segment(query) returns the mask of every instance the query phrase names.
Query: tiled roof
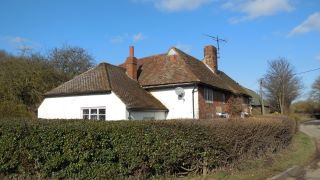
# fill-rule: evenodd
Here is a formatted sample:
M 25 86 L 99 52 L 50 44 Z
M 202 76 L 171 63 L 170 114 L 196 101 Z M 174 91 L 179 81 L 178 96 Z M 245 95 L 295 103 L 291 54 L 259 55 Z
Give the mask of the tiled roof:
M 110 83 L 108 77 L 107 71 L 105 66 L 99 65 L 98 66 L 87 71 L 79 75 L 57 87 L 46 93 L 45 92 L 45 96 L 56 96 L 71 95 L 69 94 L 75 95 L 80 94 L 97 93 L 110 92 L 111 90 Z
M 256 106 L 260 106 L 262 105 L 261 98 L 256 92 L 250 89 L 246 88 L 245 89 L 252 98 L 251 103 L 251 105 Z M 269 104 L 267 101 L 266 101 L 264 101 L 264 106 L 267 106 L 268 108 Z
M 182 58 L 164 55 L 159 55 L 155 56 L 144 58 L 138 60 L 138 80 L 141 85 L 144 86 L 162 85 L 167 84 L 176 84 L 188 82 L 195 82 L 199 80 L 193 73 L 191 73 L 187 67 L 187 65 Z
M 148 92 L 141 87 L 138 82 L 128 77 L 124 69 L 120 67 L 105 63 L 102 63 L 94 68 L 84 73 L 77 76 L 71 80 L 46 93 L 45 96 L 60 96 L 71 95 L 90 94 L 108 92 L 114 92 L 126 105 L 127 109 L 134 110 L 168 110 L 160 101 L 155 98 Z
M 175 55 L 171 55 L 163 54 L 138 59 L 138 81 L 143 87 L 154 86 L 166 85 L 170 84 L 189 83 L 201 83 L 223 90 L 229 91 L 233 93 L 238 94 L 248 95 L 248 93 L 235 81 L 223 72 L 219 70 L 216 74 L 210 69 L 201 61 L 191 56 L 176 48 L 171 48 L 176 52 Z

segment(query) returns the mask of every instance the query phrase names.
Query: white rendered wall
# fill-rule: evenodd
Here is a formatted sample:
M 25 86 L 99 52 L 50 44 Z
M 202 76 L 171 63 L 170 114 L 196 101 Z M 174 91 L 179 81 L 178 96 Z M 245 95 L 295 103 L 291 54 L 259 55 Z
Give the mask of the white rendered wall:
M 190 86 L 186 87 L 181 87 L 184 89 L 185 93 L 184 97 L 180 100 L 175 92 L 175 88 L 171 88 L 152 90 L 149 91 L 152 95 L 162 102 L 168 109 L 169 111 L 167 115 L 167 119 L 174 119 L 189 118 L 187 119 L 193 118 L 192 99 L 192 91 L 194 87 L 193 86 Z M 199 118 L 198 94 L 198 91 L 196 87 L 194 94 L 194 107 L 195 119 Z
M 120 120 L 127 119 L 126 112 L 126 105 L 113 93 L 109 93 L 111 94 L 95 95 L 72 96 L 60 97 L 53 97 L 45 98 L 44 100 L 38 109 L 38 118 L 49 119 L 82 119 L 82 115 L 81 108 L 92 107 L 106 107 L 106 120 Z
M 143 119 L 150 120 L 152 119 L 157 120 L 165 120 L 166 118 L 166 112 L 164 111 L 133 111 L 129 113 L 131 114 L 130 115 L 133 121 L 134 120 L 145 120 Z

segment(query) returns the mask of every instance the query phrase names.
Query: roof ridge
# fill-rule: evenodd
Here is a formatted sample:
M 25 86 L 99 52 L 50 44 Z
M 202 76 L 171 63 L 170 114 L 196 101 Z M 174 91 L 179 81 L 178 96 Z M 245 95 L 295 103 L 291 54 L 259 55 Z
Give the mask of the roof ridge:
M 189 55 L 179 49 L 174 47 L 174 48 L 178 50 L 178 52 L 177 52 L 179 56 L 180 56 L 183 61 L 184 62 L 184 66 L 190 71 L 197 81 L 200 81 L 199 77 L 197 77 L 197 76 L 189 66 L 188 62 L 187 64 L 186 61 L 187 58 L 184 58 L 183 55 L 184 55 L 188 56 Z M 182 57 L 181 57 L 181 53 L 183 53 Z M 195 57 L 189 56 L 193 58 Z
M 100 63 L 99 65 L 95 66 L 84 72 L 61 84 L 58 86 L 45 93 L 45 96 L 69 95 L 76 94 L 83 94 L 91 92 L 96 92 L 94 93 L 100 92 L 111 91 L 110 84 L 106 79 L 104 76 L 106 76 L 106 72 L 104 72 L 104 66 L 108 63 Z
M 154 57 L 160 56 L 167 55 L 167 53 L 161 53 L 153 55 L 149 56 L 145 56 L 140 58 L 137 58 L 137 60 L 142 60 Z
M 235 93 L 239 90 L 236 89 L 228 83 L 223 81 L 222 76 L 221 78 L 219 74 L 221 73 L 221 74 L 226 76 L 230 79 L 231 79 L 230 77 L 226 75 L 223 71 L 219 70 L 217 71 L 219 72 L 215 73 L 202 61 L 196 58 L 177 48 L 175 48 L 176 52 L 180 55 L 185 56 L 184 61 L 192 59 L 193 60 L 198 61 L 204 65 L 210 72 L 214 76 L 220 80 L 224 85 L 225 87 L 226 85 L 228 89 Z M 198 80 L 199 81 L 201 81 L 199 77 L 196 75 L 195 74 L 192 69 L 188 63 L 184 63 L 188 66 L 187 67 L 193 74 Z M 236 83 L 238 85 L 240 84 L 238 83 L 232 79 L 233 83 Z
M 177 52 L 178 54 L 182 53 L 182 54 L 190 57 L 202 62 L 202 61 L 195 57 L 185 52 L 178 48 L 174 47 L 173 48 L 179 51 Z
M 231 88 L 235 90 L 237 93 L 242 94 L 246 94 L 248 95 L 246 91 L 244 86 L 243 86 L 228 75 L 224 72 L 219 70 L 221 74 L 228 78 L 228 80 L 232 81 L 234 84 L 238 86 L 239 87 L 232 87 L 231 85 L 227 83 L 229 87 L 231 86 Z M 241 89 L 238 89 L 239 88 Z

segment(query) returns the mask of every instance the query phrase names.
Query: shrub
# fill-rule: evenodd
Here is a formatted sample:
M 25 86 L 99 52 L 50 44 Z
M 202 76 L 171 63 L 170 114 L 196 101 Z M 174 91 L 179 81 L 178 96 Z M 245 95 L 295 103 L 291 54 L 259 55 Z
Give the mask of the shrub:
M 241 113 L 243 110 L 242 105 L 242 101 L 240 97 L 231 96 L 228 100 L 227 103 L 228 106 L 227 111 L 231 116 L 232 117 L 239 117 Z
M 20 104 L 10 101 L 1 101 L 0 104 L 0 118 L 6 118 L 10 117 L 21 118 L 26 117 L 31 118 L 31 114 L 32 113 L 28 112 L 27 108 L 24 104 Z
M 0 174 L 9 175 L 37 176 L 41 178 L 78 178 L 82 179 L 93 178 L 111 178 L 135 176 L 144 177 L 163 175 L 186 174 L 191 171 L 200 173 L 205 169 L 212 169 L 230 164 L 248 155 L 253 156 L 260 156 L 267 152 L 274 152 L 284 147 L 290 143 L 294 129 L 294 125 L 290 120 L 283 118 L 279 120 L 257 120 L 253 119 L 245 120 L 232 120 L 200 121 L 184 120 L 162 121 L 124 121 L 108 122 L 73 120 L 42 120 L 38 121 L 6 120 L 0 120 Z

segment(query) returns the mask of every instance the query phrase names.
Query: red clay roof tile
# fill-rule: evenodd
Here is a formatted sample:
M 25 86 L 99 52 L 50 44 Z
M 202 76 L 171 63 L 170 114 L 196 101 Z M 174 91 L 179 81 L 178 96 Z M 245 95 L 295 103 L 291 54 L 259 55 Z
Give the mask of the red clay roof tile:
M 102 63 L 94 68 L 84 73 L 77 76 L 71 80 L 46 93 L 45 96 L 66 96 L 71 95 L 92 94 L 106 92 L 114 92 L 124 103 L 128 109 L 133 110 L 162 110 L 167 111 L 167 109 L 160 101 L 155 98 L 148 92 L 141 87 L 138 82 L 128 77 L 124 69 L 110 64 Z
M 173 55 L 162 54 L 138 59 L 138 80 L 140 84 L 144 87 L 153 86 L 158 86 L 171 84 L 188 83 L 202 83 L 212 87 L 232 92 L 231 93 L 248 95 L 246 91 L 235 81 L 223 72 L 219 70 L 216 74 L 209 68 L 208 68 L 206 64 L 176 48 L 172 48 L 176 53 L 176 58 L 169 58 Z

